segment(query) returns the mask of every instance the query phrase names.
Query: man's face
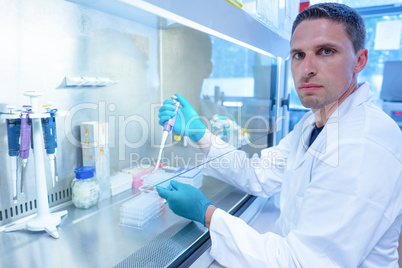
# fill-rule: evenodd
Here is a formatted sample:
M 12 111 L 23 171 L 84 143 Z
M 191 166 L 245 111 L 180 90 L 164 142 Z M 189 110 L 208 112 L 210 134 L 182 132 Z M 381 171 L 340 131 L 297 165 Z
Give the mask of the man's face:
M 342 24 L 334 23 L 326 19 L 318 19 L 314 20 L 307 20 L 300 23 L 294 31 L 291 42 L 291 69 L 293 76 L 296 90 L 303 105 L 308 108 L 319 109 L 336 102 L 353 84 L 353 79 L 355 75 L 355 67 L 357 59 L 353 46 L 344 29 Z

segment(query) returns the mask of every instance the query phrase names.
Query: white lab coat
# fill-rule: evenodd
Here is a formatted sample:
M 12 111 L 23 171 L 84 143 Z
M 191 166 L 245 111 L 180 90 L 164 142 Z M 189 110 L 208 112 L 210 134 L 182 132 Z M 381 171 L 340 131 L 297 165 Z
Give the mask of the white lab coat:
M 210 233 L 212 241 L 211 255 L 221 264 L 230 267 L 398 267 L 397 245 L 402 223 L 402 135 L 396 123 L 378 108 L 373 102 L 368 83 L 364 83 L 360 88 L 347 98 L 333 114 L 311 147 L 307 146 L 314 124 L 314 117 L 311 112 L 307 114 L 289 135 L 284 138 L 278 146 L 262 150 L 260 158 L 246 158 L 245 153 L 240 151 L 229 152 L 234 147 L 212 148 L 207 158 L 211 162 L 204 167 L 207 173 L 231 184 L 251 194 L 258 196 L 271 196 L 280 191 L 281 195 L 280 204 L 281 214 L 277 222 L 278 231 L 260 234 L 241 220 L 219 209 L 213 214 L 210 227 Z M 224 156 L 214 159 L 224 153 L 228 153 Z

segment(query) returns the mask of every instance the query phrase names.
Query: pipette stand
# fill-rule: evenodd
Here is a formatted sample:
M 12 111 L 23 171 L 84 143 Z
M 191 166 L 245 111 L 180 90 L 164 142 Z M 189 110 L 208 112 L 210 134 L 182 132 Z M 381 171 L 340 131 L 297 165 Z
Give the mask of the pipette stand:
M 44 94 L 36 91 L 27 91 L 23 94 L 30 97 L 32 112 L 29 116 L 32 121 L 32 128 L 34 148 L 35 176 L 36 180 L 37 204 L 37 215 L 29 221 L 13 225 L 5 229 L 5 232 L 7 232 L 24 229 L 32 231 L 45 231 L 54 238 L 59 238 L 59 234 L 57 230 L 57 225 L 59 225 L 61 221 L 61 217 L 67 214 L 68 210 L 52 213 L 50 213 L 47 195 L 47 188 L 45 171 L 44 160 L 44 146 L 42 136 L 41 118 L 45 118 L 51 116 L 47 113 L 39 113 L 38 106 L 38 97 Z

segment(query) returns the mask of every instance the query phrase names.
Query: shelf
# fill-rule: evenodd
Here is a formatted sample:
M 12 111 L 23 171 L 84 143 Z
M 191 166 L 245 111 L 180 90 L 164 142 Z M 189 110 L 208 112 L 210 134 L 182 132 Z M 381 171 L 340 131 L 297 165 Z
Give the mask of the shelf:
M 160 18 L 171 20 L 243 46 L 266 55 L 287 58 L 289 51 L 289 41 L 274 32 L 261 23 L 250 16 L 245 12 L 237 8 L 224 0 L 186 1 L 188 0 L 149 0 L 145 1 L 137 0 L 66 0 L 68 1 L 95 9 L 130 20 L 132 20 L 155 28 L 159 27 Z

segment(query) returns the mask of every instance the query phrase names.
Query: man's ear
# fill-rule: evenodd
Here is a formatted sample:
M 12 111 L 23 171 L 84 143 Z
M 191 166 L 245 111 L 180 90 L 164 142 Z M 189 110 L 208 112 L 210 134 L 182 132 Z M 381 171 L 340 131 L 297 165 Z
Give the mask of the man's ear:
M 364 48 L 358 51 L 356 55 L 357 61 L 355 65 L 354 72 L 354 73 L 358 73 L 362 71 L 365 67 L 367 63 L 368 59 L 368 50 Z

